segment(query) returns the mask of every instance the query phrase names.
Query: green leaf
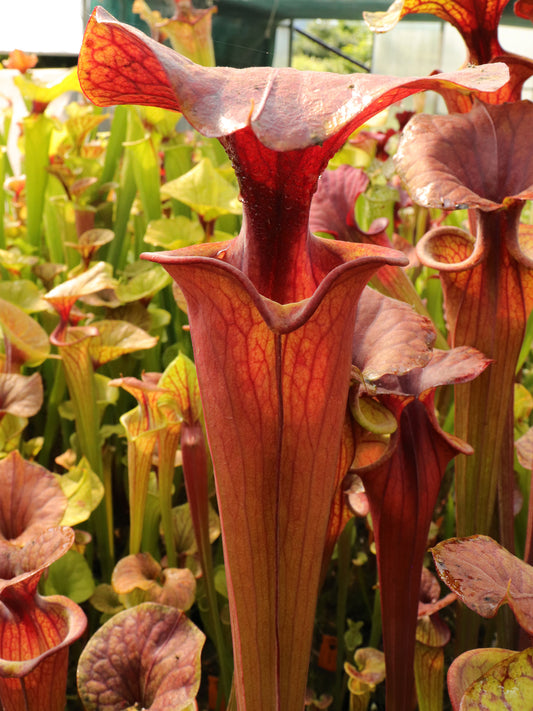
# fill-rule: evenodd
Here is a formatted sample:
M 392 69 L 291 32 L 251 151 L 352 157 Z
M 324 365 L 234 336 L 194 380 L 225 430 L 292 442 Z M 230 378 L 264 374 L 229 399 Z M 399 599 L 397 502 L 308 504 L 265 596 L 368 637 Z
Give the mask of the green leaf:
M 173 532 L 175 543 L 175 547 L 178 554 L 193 555 L 197 553 L 197 546 L 189 503 L 188 502 L 172 509 L 173 527 Z M 209 534 L 210 542 L 214 542 L 220 534 L 220 523 L 218 515 L 210 505 L 209 510 Z
M 139 106 L 138 110 L 143 119 L 143 122 L 151 126 L 163 137 L 170 137 L 175 132 L 176 126 L 182 115 L 178 112 L 158 107 L 148 106 Z
M 13 281 L 3 280 L 0 281 L 0 298 L 1 298 L 14 304 L 28 313 L 42 312 L 50 308 L 43 298 L 36 284 L 29 280 L 22 279 Z
M 527 320 L 523 343 L 520 352 L 517 362 L 515 372 L 518 374 L 523 365 L 530 353 L 533 342 L 533 312 L 531 312 Z
M 362 629 L 364 625 L 364 621 L 354 621 L 350 619 L 347 619 L 347 629 L 344 634 L 344 639 L 346 650 L 353 652 L 357 648 L 361 646 L 363 642 L 363 638 Z
M 156 307 L 152 304 L 149 305 L 148 311 L 150 318 L 150 331 L 152 331 L 156 334 L 162 329 L 170 323 L 170 313 L 164 309 Z
M 65 474 L 55 476 L 68 500 L 67 508 L 61 522 L 62 526 L 74 526 L 88 519 L 93 510 L 97 507 L 104 495 L 104 487 L 98 476 L 92 470 L 84 456 L 77 466 L 73 467 Z
M 148 226 L 144 239 L 146 243 L 169 250 L 172 250 L 201 242 L 205 236 L 204 230 L 197 220 L 192 220 L 182 215 L 178 215 L 172 218 L 156 220 L 152 221 Z
M 21 74 L 13 78 L 13 81 L 21 93 L 24 98 L 41 103 L 47 104 L 56 98 L 67 92 L 74 91 L 81 92 L 77 75 L 77 70 L 75 66 L 63 77 L 58 81 L 52 83 L 44 84 L 36 82 L 34 78 L 27 74 Z
M 165 174 L 168 181 L 172 180 L 187 172 L 192 167 L 192 156 L 194 148 L 192 144 L 183 143 L 183 134 L 178 134 L 161 146 L 164 153 Z
M 216 591 L 225 598 L 228 599 L 229 595 L 228 594 L 227 582 L 226 573 L 224 565 L 220 565 L 215 568 L 214 573 L 214 583 Z
M 0 420 L 0 457 L 1 457 L 18 447 L 21 434 L 28 423 L 27 417 L 19 417 L 10 413 L 6 413 Z
M 187 205 L 206 221 L 211 221 L 225 214 L 242 214 L 242 206 L 238 199 L 238 189 L 223 177 L 208 158 L 204 158 L 193 168 L 185 174 L 163 185 L 161 189 L 163 196 L 176 199 Z
M 170 277 L 161 267 L 157 266 L 148 269 L 144 269 L 134 276 L 126 284 L 119 284 L 116 288 L 116 295 L 123 303 L 127 303 L 141 299 L 150 299 L 158 292 L 171 282 Z
M 35 266 L 39 261 L 34 252 L 36 251 L 34 247 L 23 240 L 22 237 L 17 237 L 14 241 L 14 248 L 0 251 L 0 265 L 13 274 L 19 274 L 25 268 Z
M 154 141 L 158 138 L 156 134 L 146 133 L 138 113 L 132 109 L 129 115 L 129 119 L 127 132 L 126 151 L 131 156 L 133 172 L 145 215 L 147 220 L 158 219 L 161 215 L 161 202 L 159 193 L 160 177 L 160 167 L 157 152 L 158 146 L 154 145 Z
M 99 584 L 95 589 L 93 594 L 90 599 L 91 605 L 97 610 L 111 616 L 123 610 L 124 609 L 124 605 L 121 601 L 119 596 L 110 584 Z
M 52 564 L 48 571 L 48 575 L 44 583 L 44 591 L 45 595 L 54 595 L 59 594 L 68 597 L 75 602 L 81 603 L 87 600 L 93 595 L 95 588 L 94 580 L 89 565 L 83 556 L 75 550 L 69 550 L 66 554 Z

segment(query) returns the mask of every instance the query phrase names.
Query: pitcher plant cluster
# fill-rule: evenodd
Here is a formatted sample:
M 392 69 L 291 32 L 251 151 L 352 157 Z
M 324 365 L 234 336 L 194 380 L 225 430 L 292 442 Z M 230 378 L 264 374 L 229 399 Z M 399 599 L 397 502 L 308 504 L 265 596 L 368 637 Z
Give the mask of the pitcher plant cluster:
M 6 151 L 12 107 L 2 105 L 0 172 L 0 604 L 0 708 L 4 711 L 118 711 L 122 709 L 264 711 L 383 708 L 389 711 L 527 708 L 533 704 L 533 611 L 528 590 L 533 583 L 533 506 L 528 505 L 533 451 L 532 341 L 533 195 L 532 103 L 521 99 L 522 85 L 533 73 L 533 60 L 505 52 L 496 34 L 506 3 L 396 1 L 386 12 L 365 14 L 373 32 L 389 31 L 406 14 L 430 11 L 459 29 L 468 50 L 463 68 L 422 78 L 304 72 L 292 69 L 215 67 L 211 30 L 212 12 L 179 0 L 170 19 L 137 0 L 133 9 L 148 24 L 150 35 L 118 21 L 98 6 L 88 22 L 77 66 L 57 84 L 40 84 L 33 57 L 14 51 L 7 62 L 29 111 L 19 126 L 20 172 Z M 446 110 L 438 115 L 402 110 L 401 101 L 427 91 L 439 92 Z M 68 92 L 75 96 L 62 119 L 55 117 L 53 101 Z M 533 20 L 529 2 L 517 2 L 515 13 Z

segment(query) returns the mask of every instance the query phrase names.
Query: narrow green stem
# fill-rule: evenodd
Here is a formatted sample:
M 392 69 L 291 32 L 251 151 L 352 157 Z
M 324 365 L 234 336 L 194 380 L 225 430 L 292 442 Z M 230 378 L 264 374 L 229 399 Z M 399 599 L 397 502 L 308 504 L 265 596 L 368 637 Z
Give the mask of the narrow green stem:
M 204 575 L 205 588 L 209 608 L 208 612 L 214 634 L 214 640 L 217 651 L 220 671 L 220 678 L 223 691 L 225 698 L 228 699 L 231 691 L 232 677 L 232 667 L 231 658 L 227 649 L 226 641 L 222 627 L 218 602 L 214 581 L 214 574 L 211 549 L 209 545 L 209 549 L 201 555 L 201 562 Z
M 172 490 L 175 466 L 175 457 L 178 447 L 181 428 L 180 424 L 169 423 L 159 436 L 158 484 L 161 519 L 166 550 L 168 567 L 177 567 L 177 557 L 174 540 L 172 522 Z
M 58 364 L 54 361 L 53 366 L 55 370 L 48 400 L 46 411 L 46 417 L 44 427 L 43 446 L 39 454 L 39 461 L 42 466 L 48 467 L 50 463 L 52 449 L 55 442 L 60 423 L 60 418 L 58 412 L 58 405 L 64 401 L 66 386 L 64 371 L 63 367 L 56 367 Z
M 123 161 L 120 174 L 120 178 L 116 204 L 114 229 L 115 233 L 115 237 L 110 246 L 107 259 L 109 263 L 113 265 L 115 271 L 123 270 L 127 262 L 128 251 L 131 245 L 131 241 L 128 234 L 128 228 L 131 211 L 136 194 L 136 185 L 133 170 L 131 155 L 126 151 Z
M 231 660 L 226 647 L 226 641 L 223 633 L 214 581 L 214 574 L 212 553 L 209 535 L 209 510 L 207 456 L 206 447 L 202 427 L 200 421 L 191 425 L 184 423 L 182 429 L 182 438 L 181 445 L 185 485 L 198 548 L 198 552 L 202 568 L 208 605 L 208 613 L 214 636 L 214 641 L 217 651 L 220 670 L 220 679 L 225 698 L 229 698 L 232 677 Z
M 113 536 L 114 524 L 113 501 L 112 463 L 112 452 L 107 447 L 103 459 L 103 473 L 102 480 L 104 488 L 104 495 L 103 502 L 105 506 L 106 522 L 106 529 L 108 534 L 107 543 L 109 550 L 114 561 L 114 540 Z
M 100 421 L 96 399 L 96 392 L 93 367 L 88 350 L 88 338 L 70 342 L 55 342 L 60 350 L 66 382 L 69 392 L 74 413 L 80 451 L 87 459 L 94 472 L 104 483 L 104 471 L 99 433 Z M 106 508 L 107 503 L 102 502 L 93 513 L 93 519 L 102 571 L 105 578 L 110 578 L 113 567 L 114 556 L 112 532 L 108 527 Z
M 23 118 L 24 145 L 26 182 L 27 218 L 27 237 L 29 244 L 36 248 L 41 248 L 41 227 L 45 196 L 45 192 L 49 174 L 47 170 L 49 159 L 48 153 L 51 136 L 54 125 L 53 121 L 44 114 L 32 115 Z
M 347 523 L 339 538 L 337 545 L 337 568 L 338 572 L 337 579 L 337 606 L 336 617 L 337 639 L 337 662 L 334 698 L 336 711 L 341 711 L 343 703 L 343 693 L 345 650 L 344 634 L 346 623 L 346 616 L 350 571 L 352 563 L 352 550 L 351 543 L 353 531 L 355 524 L 355 518 L 351 518 Z
M 107 144 L 104 164 L 100 178 L 100 185 L 111 182 L 114 178 L 119 160 L 123 150 L 123 145 L 126 135 L 128 112 L 128 106 L 117 106 L 114 110 L 114 114 L 109 137 Z
M 371 624 L 371 628 L 368 646 L 374 648 L 379 648 L 382 635 L 382 626 L 380 592 L 377 586 L 375 593 Z

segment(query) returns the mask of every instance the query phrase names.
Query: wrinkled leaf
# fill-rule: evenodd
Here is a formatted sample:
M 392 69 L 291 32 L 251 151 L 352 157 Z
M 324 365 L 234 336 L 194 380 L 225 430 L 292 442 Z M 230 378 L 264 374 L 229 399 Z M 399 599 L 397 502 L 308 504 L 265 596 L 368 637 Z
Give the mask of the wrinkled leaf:
M 416 115 L 405 127 L 395 161 L 400 175 L 414 200 L 425 206 L 452 209 L 463 207 L 476 207 L 483 210 L 495 210 L 513 199 L 525 200 L 533 197 L 533 148 L 527 127 L 533 118 L 533 104 L 523 101 L 496 107 L 478 102 L 469 113 L 444 116 Z M 424 163 L 420 163 L 420 156 L 424 156 Z M 501 165 L 510 167 L 503 171 Z M 509 165 L 511 155 L 514 161 Z
M 441 19 L 450 23 L 460 31 L 471 33 L 480 26 L 489 27 L 495 31 L 498 26 L 504 7 L 508 4 L 508 0 L 499 0 L 495 2 L 485 2 L 476 4 L 474 0 L 449 0 L 445 2 L 428 3 L 420 0 L 395 0 L 386 11 L 376 12 L 364 12 L 363 17 L 371 29 L 376 32 L 385 32 L 391 29 L 405 15 L 415 13 L 430 13 Z
M 515 615 L 519 624 L 529 633 L 533 633 L 533 568 L 512 554 L 488 536 L 475 535 L 467 538 L 453 538 L 440 543 L 432 549 L 433 555 L 440 577 L 468 607 L 484 617 L 490 618 L 494 616 L 501 605 L 508 603 Z
M 116 711 L 135 706 L 157 711 L 167 711 L 171 708 L 181 709 L 194 700 L 200 683 L 200 654 L 205 638 L 202 632 L 191 623 L 184 614 L 173 608 L 152 603 L 144 603 L 138 606 L 117 614 L 97 631 L 89 641 L 80 657 L 77 676 L 79 693 L 87 711 Z
M 482 708 L 488 711 L 499 711 L 503 709 L 510 711 L 523 711 L 533 706 L 533 647 L 512 655 L 497 663 L 467 689 L 461 701 L 460 711 L 478 711 Z
M 465 652 L 455 659 L 450 666 L 447 679 L 448 691 L 454 711 L 459 711 L 461 700 L 467 689 L 498 663 L 507 659 L 516 653 L 511 650 L 496 648 L 490 648 L 486 649 L 476 649 Z
M 189 610 L 195 602 L 196 596 L 196 580 L 192 572 L 186 568 L 167 568 L 163 570 L 163 576 L 164 582 L 161 590 L 153 589 L 150 593 L 150 599 L 155 602 L 171 606 L 181 610 Z

